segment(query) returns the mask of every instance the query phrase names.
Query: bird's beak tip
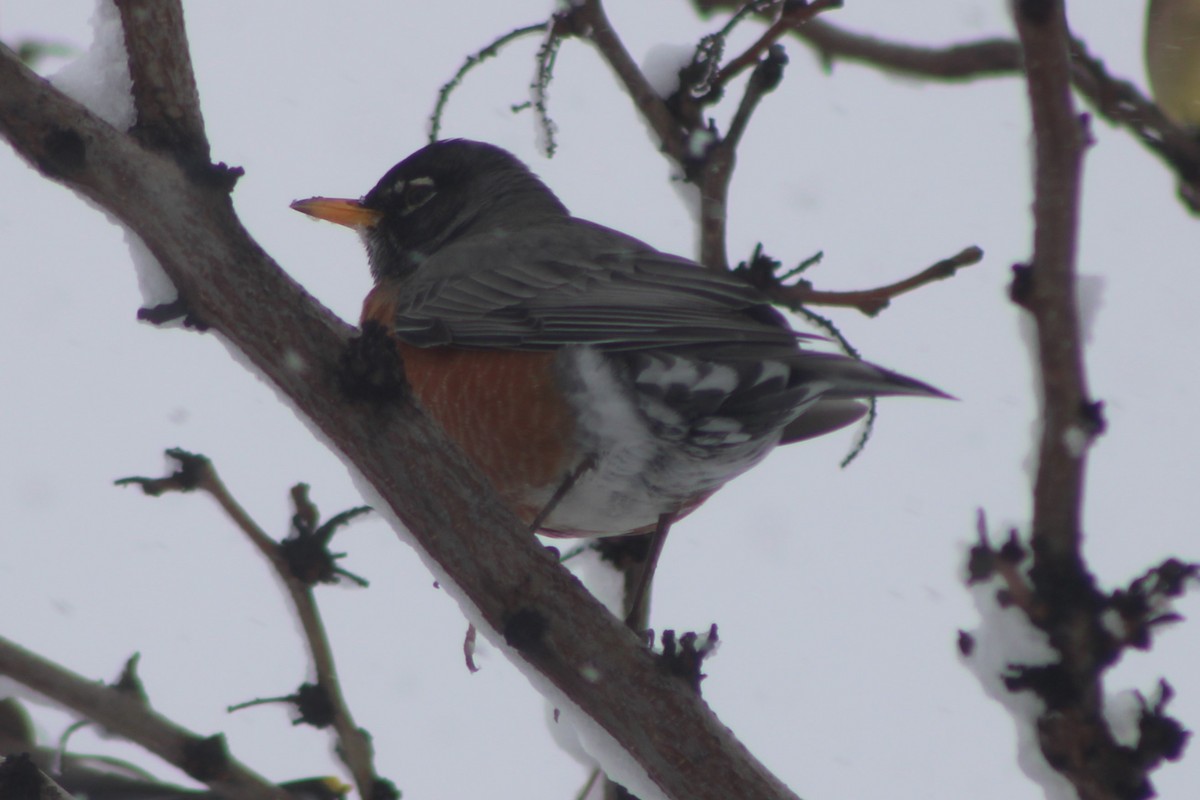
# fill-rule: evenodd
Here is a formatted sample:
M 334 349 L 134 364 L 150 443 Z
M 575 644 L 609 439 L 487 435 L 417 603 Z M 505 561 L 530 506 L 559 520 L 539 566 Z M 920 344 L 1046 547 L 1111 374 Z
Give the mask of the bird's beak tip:
M 358 200 L 320 197 L 314 197 L 292 202 L 290 208 L 315 218 L 354 228 L 372 227 L 379 219 L 379 212 L 365 207 Z

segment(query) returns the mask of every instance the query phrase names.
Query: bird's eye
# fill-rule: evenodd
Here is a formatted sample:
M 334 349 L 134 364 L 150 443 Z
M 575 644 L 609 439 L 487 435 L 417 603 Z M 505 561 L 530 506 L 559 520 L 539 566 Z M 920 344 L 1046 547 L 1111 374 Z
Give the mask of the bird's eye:
M 436 194 L 436 187 L 432 178 L 426 177 L 419 177 L 409 180 L 402 190 L 402 196 L 404 203 L 404 209 L 402 213 L 406 215 L 414 211 L 430 201 Z

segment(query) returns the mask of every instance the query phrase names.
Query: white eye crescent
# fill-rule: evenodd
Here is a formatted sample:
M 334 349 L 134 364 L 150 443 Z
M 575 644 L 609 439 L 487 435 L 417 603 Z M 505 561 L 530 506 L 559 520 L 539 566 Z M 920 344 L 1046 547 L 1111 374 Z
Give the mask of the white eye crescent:
M 405 206 L 403 213 L 408 214 L 430 201 L 437 194 L 435 183 L 431 177 L 417 177 L 408 181 L 406 186 L 400 187 Z

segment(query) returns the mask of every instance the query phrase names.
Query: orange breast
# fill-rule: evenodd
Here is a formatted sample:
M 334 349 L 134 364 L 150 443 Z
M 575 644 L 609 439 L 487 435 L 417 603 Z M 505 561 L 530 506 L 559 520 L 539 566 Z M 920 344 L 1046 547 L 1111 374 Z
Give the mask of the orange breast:
M 490 480 L 496 490 L 518 515 L 530 522 L 549 495 L 576 465 L 574 416 L 557 383 L 554 353 L 498 350 L 469 350 L 445 346 L 423 348 L 397 342 L 407 378 L 418 401 Z M 363 320 L 372 320 L 390 327 L 396 309 L 392 292 L 385 283 L 374 288 L 364 303 Z
M 543 501 L 527 497 L 531 492 L 556 488 L 573 466 L 575 454 L 573 416 L 554 378 L 554 354 L 516 351 L 478 351 L 444 347 L 422 348 L 399 344 L 407 378 L 419 403 L 489 478 L 496 489 L 520 516 L 532 518 Z

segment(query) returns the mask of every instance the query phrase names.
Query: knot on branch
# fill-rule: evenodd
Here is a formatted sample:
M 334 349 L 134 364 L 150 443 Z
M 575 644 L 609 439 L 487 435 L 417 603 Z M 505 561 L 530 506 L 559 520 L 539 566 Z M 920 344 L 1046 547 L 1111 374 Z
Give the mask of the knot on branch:
M 229 755 L 225 738 L 221 733 L 208 737 L 192 737 L 184 743 L 183 769 L 191 777 L 201 782 L 210 783 L 227 773 L 229 766 Z
M 506 644 L 519 651 L 526 652 L 531 651 L 541 646 L 542 640 L 548 629 L 548 620 L 539 612 L 530 608 L 521 608 L 511 614 L 505 619 L 502 631 Z
M 291 494 L 296 511 L 292 518 L 293 533 L 279 544 L 279 549 L 291 575 L 309 587 L 318 583 L 337 583 L 340 577 L 345 577 L 364 587 L 369 585 L 367 581 L 337 566 L 336 562 L 344 557 L 346 553 L 333 553 L 329 548 L 333 535 L 340 529 L 356 518 L 372 510 L 369 506 L 361 506 L 352 508 L 335 515 L 323 524 L 319 524 L 319 512 L 308 496 L 309 485 L 301 483 L 293 487 Z
M 57 128 L 48 132 L 42 139 L 42 148 L 36 159 L 37 168 L 49 178 L 57 180 L 68 180 L 80 174 L 86 166 L 86 143 L 76 130 L 67 128 Z

